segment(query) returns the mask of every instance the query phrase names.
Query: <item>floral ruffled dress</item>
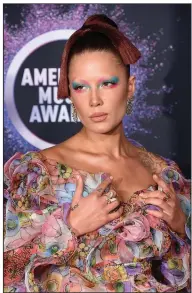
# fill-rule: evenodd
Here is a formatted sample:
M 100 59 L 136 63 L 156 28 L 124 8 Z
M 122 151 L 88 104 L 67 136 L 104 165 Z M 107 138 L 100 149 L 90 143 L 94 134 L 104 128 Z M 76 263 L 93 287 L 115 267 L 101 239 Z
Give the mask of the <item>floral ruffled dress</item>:
M 106 177 L 105 173 L 92 174 L 78 170 L 73 169 L 68 166 L 47 158 L 36 152 L 29 152 L 25 154 L 17 153 L 5 164 L 5 180 L 8 187 L 4 192 L 7 199 L 6 208 L 4 254 L 4 292 L 174 292 L 186 287 L 190 278 L 190 270 L 189 265 L 190 255 L 189 240 L 181 238 L 169 229 L 166 223 L 146 213 L 145 209 L 156 209 L 157 207 L 150 205 L 145 206 L 138 196 L 141 191 L 135 192 L 124 206 L 124 212 L 121 217 L 97 230 L 77 238 L 70 231 L 66 219 L 76 187 L 74 174 L 80 173 L 84 180 L 84 197 L 88 196 Z M 171 179 L 184 211 L 190 218 L 189 181 L 184 178 L 174 162 L 162 159 L 163 165 L 161 175 L 166 181 Z M 190 237 L 189 219 L 186 225 L 186 233 Z M 155 190 L 158 186 L 150 186 L 147 190 Z

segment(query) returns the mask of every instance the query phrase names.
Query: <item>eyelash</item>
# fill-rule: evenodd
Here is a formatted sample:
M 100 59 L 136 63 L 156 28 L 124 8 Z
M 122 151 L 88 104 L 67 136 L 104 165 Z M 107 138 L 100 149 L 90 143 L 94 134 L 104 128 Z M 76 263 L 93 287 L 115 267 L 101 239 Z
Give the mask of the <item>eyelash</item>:
M 106 86 L 107 88 L 109 84 L 112 85 L 116 85 L 117 83 L 118 82 L 107 81 L 105 82 L 104 82 L 100 85 L 102 86 Z M 80 85 L 75 87 L 74 88 L 75 91 L 79 91 L 83 89 L 83 88 L 87 86 Z
M 118 84 L 116 82 L 108 81 L 104 82 L 103 81 L 102 85 L 106 85 L 106 86 L 110 84 L 111 85 L 113 85 Z
M 80 85 L 75 87 L 74 88 L 75 91 L 81 90 L 86 86 Z

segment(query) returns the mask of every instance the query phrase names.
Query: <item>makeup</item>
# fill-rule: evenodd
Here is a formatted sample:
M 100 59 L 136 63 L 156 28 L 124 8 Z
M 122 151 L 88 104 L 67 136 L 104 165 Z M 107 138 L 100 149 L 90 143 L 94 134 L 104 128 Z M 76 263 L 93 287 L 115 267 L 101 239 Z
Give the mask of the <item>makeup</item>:
M 76 82 L 72 82 L 72 88 L 76 91 L 80 91 L 84 88 L 90 88 L 90 86 L 86 85 L 88 84 Z
M 116 87 L 119 82 L 119 78 L 116 76 L 114 76 L 108 79 L 105 79 L 103 78 L 99 80 L 99 86 L 102 86 L 100 87 L 105 86 L 111 88 Z
M 104 87 L 109 88 L 113 88 L 117 86 L 119 82 L 119 78 L 116 76 L 114 76 L 108 79 L 104 78 L 99 79 L 97 88 Z M 82 80 L 81 82 L 75 82 L 77 81 L 72 82 L 72 88 L 76 91 L 80 91 L 84 89 L 89 89 L 91 88 L 86 81 Z

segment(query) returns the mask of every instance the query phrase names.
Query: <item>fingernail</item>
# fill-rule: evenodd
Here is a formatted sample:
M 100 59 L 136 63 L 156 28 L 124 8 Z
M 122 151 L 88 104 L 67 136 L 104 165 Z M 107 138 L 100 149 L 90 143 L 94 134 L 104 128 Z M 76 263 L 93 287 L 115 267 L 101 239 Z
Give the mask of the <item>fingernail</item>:
M 153 174 L 153 177 L 156 179 L 159 177 L 155 174 Z
M 112 180 L 113 178 L 113 176 L 108 177 Z
M 76 175 L 76 176 L 77 181 L 80 177 L 80 175 Z
M 140 193 L 139 196 L 143 197 L 147 197 L 147 195 L 143 193 Z

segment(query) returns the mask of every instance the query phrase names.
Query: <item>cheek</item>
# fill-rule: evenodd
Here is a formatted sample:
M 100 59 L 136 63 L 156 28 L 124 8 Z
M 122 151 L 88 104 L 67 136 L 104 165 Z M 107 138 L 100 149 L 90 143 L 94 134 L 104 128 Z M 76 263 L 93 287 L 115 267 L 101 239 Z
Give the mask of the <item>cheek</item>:
M 127 100 L 126 96 L 126 92 L 125 89 L 119 88 L 118 90 L 118 87 L 115 91 L 111 92 L 110 99 L 110 103 L 113 107 L 118 106 L 118 108 L 122 106 L 123 108 L 126 104 Z
M 83 99 L 83 97 L 81 98 L 79 100 L 79 98 L 74 101 L 74 103 L 78 113 L 79 113 L 79 115 L 83 117 L 84 116 L 90 112 L 89 105 L 89 104 L 85 97 Z

